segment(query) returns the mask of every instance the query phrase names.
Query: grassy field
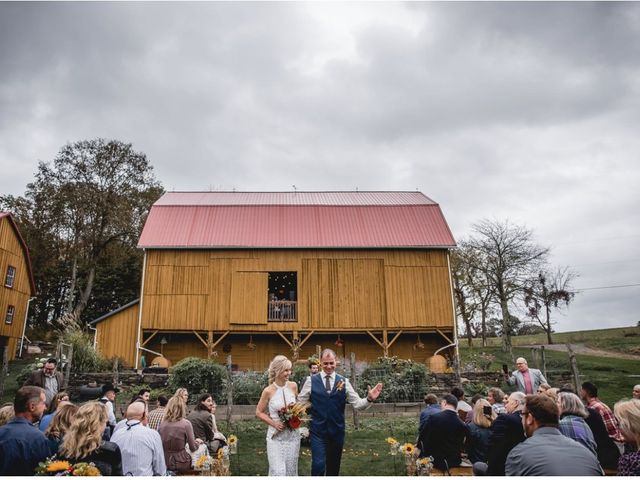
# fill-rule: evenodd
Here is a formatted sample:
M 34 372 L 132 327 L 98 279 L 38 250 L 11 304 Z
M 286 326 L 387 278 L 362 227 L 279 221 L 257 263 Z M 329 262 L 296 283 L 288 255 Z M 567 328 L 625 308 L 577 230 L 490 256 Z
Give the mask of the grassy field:
M 414 442 L 417 435 L 418 418 L 397 417 L 393 418 L 380 417 L 373 419 L 360 419 L 360 429 L 354 430 L 351 418 L 348 418 L 346 435 L 341 467 L 341 475 L 356 476 L 390 476 L 407 475 L 402 457 L 390 455 L 386 437 L 392 436 L 401 442 Z M 231 471 L 233 476 L 266 476 L 268 472 L 268 464 L 266 450 L 266 425 L 256 420 L 247 420 L 232 424 L 231 431 L 238 436 L 238 454 L 231 457 Z M 311 464 L 311 455 L 309 446 L 303 446 L 300 453 L 299 476 L 310 476 Z M 224 422 L 218 426 L 225 434 L 230 432 Z
M 599 387 L 599 396 L 606 403 L 611 406 L 620 399 L 630 397 L 633 385 L 640 383 L 640 357 L 636 360 L 596 357 L 578 354 L 576 357 L 581 381 L 591 381 Z M 511 357 L 507 354 L 502 352 L 499 347 L 471 348 L 461 346 L 460 351 L 462 365 L 473 361 L 481 355 L 485 358 L 493 358 L 488 365 L 488 371 L 500 372 L 502 363 L 510 364 L 510 368 L 514 368 Z M 553 386 L 560 386 L 559 373 L 571 371 L 567 353 L 554 351 L 545 351 L 549 380 Z M 531 352 L 529 348 L 515 347 L 514 356 L 522 356 L 529 359 L 531 367 L 537 367 L 531 360 Z
M 554 343 L 583 343 L 589 347 L 626 353 L 637 354 L 640 356 L 640 327 L 624 327 L 622 328 L 616 328 L 593 330 L 570 332 L 554 333 L 552 336 Z M 546 334 L 537 334 L 535 335 L 527 335 L 512 337 L 512 344 L 516 346 L 540 344 L 547 344 Z M 492 347 L 499 347 L 501 344 L 501 338 L 487 338 L 487 346 Z M 481 339 L 473 339 L 473 347 L 481 347 Z M 461 344 L 467 345 L 467 339 L 460 339 Z

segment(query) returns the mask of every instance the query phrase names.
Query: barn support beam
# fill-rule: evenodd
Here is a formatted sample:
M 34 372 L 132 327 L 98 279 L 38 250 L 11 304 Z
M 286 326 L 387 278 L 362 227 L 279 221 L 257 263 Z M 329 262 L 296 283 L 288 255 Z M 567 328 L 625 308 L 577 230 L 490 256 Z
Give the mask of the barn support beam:
M 454 342 L 453 340 L 443 333 L 440 329 L 436 329 L 436 332 L 442 336 L 448 343 L 449 344 L 453 344 Z
M 382 336 L 383 338 L 381 342 L 371 331 L 367 330 L 366 329 L 366 333 L 370 335 L 373 340 L 383 349 L 383 355 L 386 359 L 389 355 L 389 349 L 395 342 L 403 332 L 402 330 L 398 330 L 390 342 L 388 339 L 388 330 L 384 329 L 382 332 Z
M 156 330 L 151 333 L 151 335 L 145 340 L 144 340 L 141 346 L 143 347 L 153 338 L 159 333 L 159 330 Z

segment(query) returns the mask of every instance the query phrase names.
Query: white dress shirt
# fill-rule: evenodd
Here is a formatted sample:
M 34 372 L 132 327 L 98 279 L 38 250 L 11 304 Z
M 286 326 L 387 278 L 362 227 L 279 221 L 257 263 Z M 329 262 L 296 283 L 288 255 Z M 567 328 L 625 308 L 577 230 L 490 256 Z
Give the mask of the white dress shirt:
M 343 377 L 345 384 L 344 388 L 345 388 L 347 398 L 347 402 L 352 405 L 355 410 L 363 410 L 369 407 L 371 404 L 366 397 L 361 399 L 347 378 Z M 305 382 L 298 396 L 298 401 L 305 402 L 309 401 L 311 393 L 311 375 Z M 334 372 L 329 377 L 331 389 L 332 391 L 334 387 L 336 378 L 336 373 Z M 322 371 L 316 375 L 320 375 L 323 387 L 326 381 L 325 378 L 327 376 L 324 371 Z

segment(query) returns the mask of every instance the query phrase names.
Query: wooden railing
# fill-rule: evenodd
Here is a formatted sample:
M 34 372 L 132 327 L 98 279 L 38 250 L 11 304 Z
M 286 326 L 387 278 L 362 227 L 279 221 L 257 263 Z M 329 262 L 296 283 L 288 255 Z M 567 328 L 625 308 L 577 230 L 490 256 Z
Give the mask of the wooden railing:
M 274 300 L 276 301 L 268 301 L 268 321 L 273 322 L 293 322 L 297 321 L 297 301 Z

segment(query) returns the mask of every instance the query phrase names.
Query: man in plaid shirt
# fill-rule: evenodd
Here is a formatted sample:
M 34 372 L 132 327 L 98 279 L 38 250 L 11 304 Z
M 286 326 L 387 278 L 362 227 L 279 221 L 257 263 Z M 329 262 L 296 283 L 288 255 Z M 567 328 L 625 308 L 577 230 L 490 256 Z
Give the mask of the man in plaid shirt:
M 159 395 L 157 399 L 157 408 L 150 412 L 148 416 L 148 427 L 157 431 L 164 417 L 165 412 L 165 408 L 168 402 L 167 396 Z
M 598 391 L 596 385 L 590 382 L 584 382 L 581 386 L 581 397 L 586 403 L 588 408 L 596 409 L 601 416 L 607 429 L 608 434 L 614 441 L 622 443 L 624 440 L 619 429 L 618 424 L 610 408 L 597 397 Z

